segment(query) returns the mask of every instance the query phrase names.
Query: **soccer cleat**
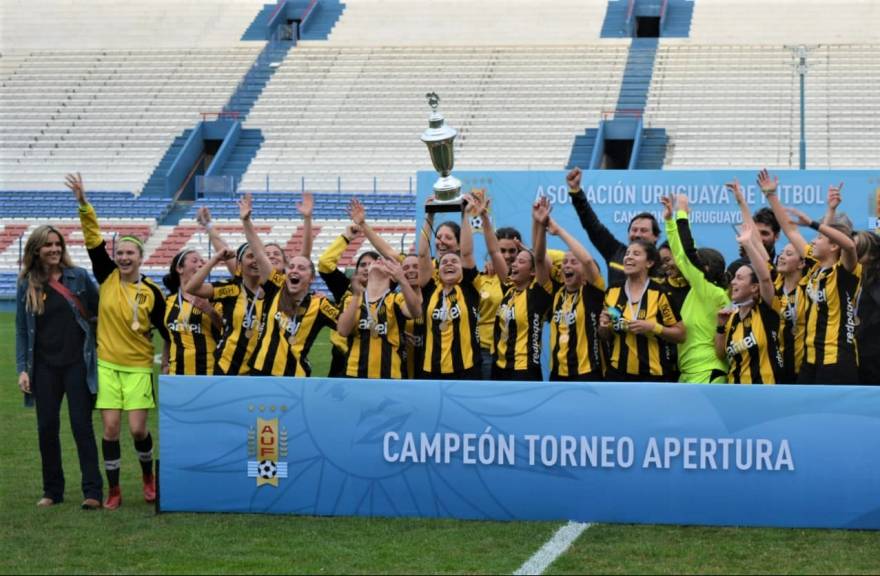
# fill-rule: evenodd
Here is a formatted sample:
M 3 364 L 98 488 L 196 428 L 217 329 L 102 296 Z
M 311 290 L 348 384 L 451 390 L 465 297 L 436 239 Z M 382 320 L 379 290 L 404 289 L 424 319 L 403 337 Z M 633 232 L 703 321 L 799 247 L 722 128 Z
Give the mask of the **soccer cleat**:
M 121 491 L 119 485 L 111 487 L 110 488 L 108 496 L 103 505 L 105 509 L 111 510 L 118 509 L 122 502 Z
M 100 500 L 93 498 L 87 498 L 82 501 L 81 508 L 84 510 L 97 510 L 101 508 L 101 504 Z
M 36 506 L 41 508 L 50 507 L 54 505 L 55 505 L 55 501 L 50 498 L 46 497 L 42 497 L 37 503 Z
M 143 475 L 143 492 L 144 498 L 147 503 L 151 503 L 155 502 L 156 498 L 155 476 L 153 474 Z

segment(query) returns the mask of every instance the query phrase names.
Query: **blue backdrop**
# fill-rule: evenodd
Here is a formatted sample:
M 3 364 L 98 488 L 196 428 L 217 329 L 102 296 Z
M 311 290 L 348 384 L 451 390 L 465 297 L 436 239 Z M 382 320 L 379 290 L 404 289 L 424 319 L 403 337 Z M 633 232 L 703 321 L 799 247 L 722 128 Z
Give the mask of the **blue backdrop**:
M 410 516 L 511 520 L 572 519 L 580 521 L 880 529 L 880 387 L 720 386 L 664 384 L 579 384 L 401 381 L 226 377 L 160 377 L 161 506 L 164 511 L 258 512 L 329 515 Z
M 661 170 L 609 171 L 583 171 L 582 187 L 599 217 L 620 241 L 626 242 L 628 222 L 633 215 L 643 211 L 653 211 L 662 225 L 659 195 L 672 192 L 688 194 L 691 204 L 694 235 L 698 245 L 717 248 L 729 262 L 736 258 L 737 247 L 730 224 L 740 222 L 738 206 L 725 189 L 724 183 L 737 177 L 743 187 L 753 212 L 767 204 L 756 182 L 757 170 L 674 171 Z M 577 236 L 588 248 L 592 248 L 569 201 L 564 171 L 454 171 L 455 176 L 462 180 L 464 192 L 484 187 L 492 198 L 492 217 L 496 226 L 513 226 L 519 229 L 528 245 L 531 226 L 531 204 L 538 195 L 547 195 L 554 206 L 553 215 L 567 230 L 580 232 Z M 774 171 L 780 178 L 780 198 L 784 204 L 798 207 L 818 219 L 824 214 L 828 186 L 844 182 L 842 206 L 838 210 L 849 215 L 857 229 L 876 228 L 877 204 L 880 194 L 880 171 L 857 170 L 807 171 Z M 423 214 L 422 207 L 437 177 L 437 173 L 425 171 L 418 173 L 417 190 L 418 223 L 420 227 Z M 480 265 L 485 254 L 484 243 L 478 238 L 475 243 L 475 251 Z M 565 249 L 557 238 L 550 238 L 550 248 Z M 605 273 L 605 263 L 597 252 L 592 252 Z M 808 241 L 814 234 L 806 228 L 803 232 Z M 787 242 L 782 235 L 777 250 Z M 435 222 L 440 223 L 445 216 L 439 215 Z

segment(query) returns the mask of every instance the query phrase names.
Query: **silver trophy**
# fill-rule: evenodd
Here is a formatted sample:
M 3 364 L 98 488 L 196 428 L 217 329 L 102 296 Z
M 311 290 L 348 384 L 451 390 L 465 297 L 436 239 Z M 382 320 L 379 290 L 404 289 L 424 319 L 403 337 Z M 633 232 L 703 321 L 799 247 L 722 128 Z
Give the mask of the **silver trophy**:
M 432 92 L 425 95 L 432 110 L 429 120 L 429 128 L 422 133 L 421 140 L 427 145 L 433 166 L 440 176 L 433 185 L 433 190 L 435 198 L 434 202 L 426 206 L 426 212 L 462 212 L 461 181 L 450 175 L 454 165 L 454 141 L 457 135 L 457 131 L 445 124 L 444 118 L 437 110 L 440 99 L 436 93 Z

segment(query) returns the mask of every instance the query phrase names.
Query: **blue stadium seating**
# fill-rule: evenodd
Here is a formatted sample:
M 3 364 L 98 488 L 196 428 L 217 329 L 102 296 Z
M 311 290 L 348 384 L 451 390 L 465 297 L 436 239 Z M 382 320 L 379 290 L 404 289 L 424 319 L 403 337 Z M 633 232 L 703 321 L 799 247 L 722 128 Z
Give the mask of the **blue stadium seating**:
M 315 219 L 348 219 L 347 210 L 350 200 L 356 197 L 364 204 L 369 216 L 375 219 L 399 219 L 412 220 L 416 213 L 415 196 L 408 194 L 379 194 L 359 195 L 342 193 L 344 194 L 314 194 L 315 203 L 314 214 Z M 257 193 L 253 195 L 255 216 L 259 218 L 298 218 L 295 205 L 302 196 L 298 193 Z M 194 218 L 199 207 L 208 206 L 215 218 L 238 219 L 238 208 L 234 198 L 207 197 L 197 201 L 185 217 Z
M 48 191 L 0 191 L 0 218 L 75 218 L 77 214 L 77 204 L 70 192 Z M 170 198 L 139 198 L 128 192 L 93 192 L 88 194 L 89 200 L 102 218 L 136 218 L 141 219 L 150 218 L 159 220 L 167 213 L 171 206 Z

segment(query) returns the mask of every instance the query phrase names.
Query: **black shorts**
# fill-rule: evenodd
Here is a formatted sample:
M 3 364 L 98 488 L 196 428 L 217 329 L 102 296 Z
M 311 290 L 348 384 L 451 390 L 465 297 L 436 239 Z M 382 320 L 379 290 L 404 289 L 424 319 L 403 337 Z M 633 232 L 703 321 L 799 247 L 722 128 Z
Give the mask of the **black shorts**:
M 854 385 L 859 384 L 859 380 L 858 367 L 854 363 L 839 363 L 831 365 L 817 365 L 805 363 L 802 364 L 798 377 L 797 384 Z

